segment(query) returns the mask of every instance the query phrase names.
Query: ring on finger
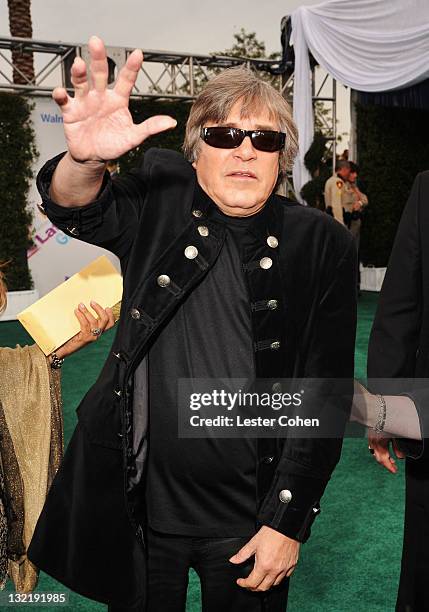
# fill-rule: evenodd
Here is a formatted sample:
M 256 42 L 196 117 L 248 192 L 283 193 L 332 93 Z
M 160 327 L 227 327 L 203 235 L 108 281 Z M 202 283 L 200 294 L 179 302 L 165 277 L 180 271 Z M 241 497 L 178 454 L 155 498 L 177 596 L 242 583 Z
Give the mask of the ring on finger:
M 98 338 L 100 335 L 101 337 L 102 332 L 101 328 L 97 328 L 99 327 L 92 329 L 91 330 L 91 334 Z

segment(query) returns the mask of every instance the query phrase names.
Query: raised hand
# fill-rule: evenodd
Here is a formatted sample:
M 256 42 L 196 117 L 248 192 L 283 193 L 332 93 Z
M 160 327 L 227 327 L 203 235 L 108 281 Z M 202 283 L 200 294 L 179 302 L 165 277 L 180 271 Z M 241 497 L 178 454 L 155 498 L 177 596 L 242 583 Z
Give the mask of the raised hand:
M 124 66 L 120 71 L 113 89 L 107 89 L 108 73 L 107 57 L 103 41 L 94 35 L 89 41 L 89 50 L 91 57 L 89 80 L 84 60 L 77 56 L 71 70 L 71 78 L 75 95 L 71 98 L 64 88 L 56 88 L 53 93 L 53 97 L 62 110 L 65 136 L 70 154 L 75 161 L 105 161 L 117 158 L 139 145 L 148 137 L 176 126 L 176 122 L 172 117 L 161 115 L 152 117 L 140 124 L 134 124 L 128 108 L 130 95 L 143 61 L 143 53 L 136 49 L 129 56 Z

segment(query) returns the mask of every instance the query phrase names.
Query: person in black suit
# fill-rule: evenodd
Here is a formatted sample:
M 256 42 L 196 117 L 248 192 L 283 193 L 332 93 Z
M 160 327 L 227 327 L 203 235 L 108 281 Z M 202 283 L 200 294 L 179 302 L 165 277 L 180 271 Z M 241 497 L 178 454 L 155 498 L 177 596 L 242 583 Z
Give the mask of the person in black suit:
M 392 472 L 396 471 L 395 461 L 389 451 L 391 443 L 397 458 L 406 457 L 406 502 L 403 550 L 400 582 L 396 608 L 397 612 L 418 612 L 429 609 L 429 590 L 426 585 L 429 574 L 429 450 L 424 441 L 429 435 L 429 387 L 427 379 L 429 370 L 429 170 L 417 176 L 400 222 L 388 266 L 370 338 L 368 356 L 368 376 L 370 389 L 375 393 L 387 393 L 389 396 L 364 394 L 365 398 L 355 402 L 353 418 L 373 427 L 369 434 L 369 449 L 377 461 Z
M 157 115 L 135 126 L 128 108 L 129 98 L 143 61 L 140 49 L 130 54 L 112 90 L 107 88 L 108 63 L 104 43 L 95 36 L 89 40 L 90 76 L 81 57 L 71 68 L 75 97 L 60 87 L 53 93 L 63 112 L 68 151 L 45 163 L 37 180 L 46 214 L 68 234 L 118 254 L 125 281 L 118 332 L 99 378 L 78 409 L 79 421 L 49 494 L 29 550 L 30 561 L 77 592 L 109 605 L 109 610 L 185 611 L 189 567 L 194 567 L 202 579 L 202 610 L 286 610 L 288 578 L 296 567 L 301 543 L 308 539 L 323 491 L 340 456 L 342 437 L 351 404 L 356 312 L 356 249 L 352 235 L 322 212 L 290 202 L 274 194 L 283 161 L 292 160 L 298 138 L 286 100 L 275 90 L 246 70 L 225 71 L 211 80 L 195 102 L 186 127 L 185 156 L 166 149 L 148 149 L 140 166 L 113 179 L 105 171 L 105 160 L 119 158 L 151 135 L 176 126 L 174 119 Z M 305 396 L 306 408 L 336 430 L 330 437 L 281 436 L 276 429 L 270 437 L 217 439 L 217 434 L 191 439 L 179 436 L 179 379 L 214 378 L 270 379 L 269 392 L 283 393 L 282 379 L 317 380 Z M 94 550 L 106 563 L 94 563 Z M 342 388 L 334 396 L 332 380 Z

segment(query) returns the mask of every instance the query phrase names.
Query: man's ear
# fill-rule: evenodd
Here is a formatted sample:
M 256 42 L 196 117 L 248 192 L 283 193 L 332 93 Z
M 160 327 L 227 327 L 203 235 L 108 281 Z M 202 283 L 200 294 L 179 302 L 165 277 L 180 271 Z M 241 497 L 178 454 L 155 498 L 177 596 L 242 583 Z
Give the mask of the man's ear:
M 192 165 L 195 170 L 196 168 L 196 160 L 192 162 Z

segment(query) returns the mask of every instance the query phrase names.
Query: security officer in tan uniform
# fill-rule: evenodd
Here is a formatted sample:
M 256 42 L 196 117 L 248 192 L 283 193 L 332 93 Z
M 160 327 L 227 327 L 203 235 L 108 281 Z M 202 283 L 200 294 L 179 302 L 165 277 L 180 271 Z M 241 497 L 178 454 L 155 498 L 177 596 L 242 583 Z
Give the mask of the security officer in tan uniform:
M 345 160 L 339 160 L 336 165 L 335 170 L 335 174 L 327 180 L 324 191 L 325 203 L 325 208 L 328 213 L 333 215 L 336 220 L 345 225 L 343 209 L 351 213 L 353 204 L 353 195 L 351 189 L 346 185 L 350 174 L 350 163 Z

